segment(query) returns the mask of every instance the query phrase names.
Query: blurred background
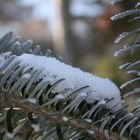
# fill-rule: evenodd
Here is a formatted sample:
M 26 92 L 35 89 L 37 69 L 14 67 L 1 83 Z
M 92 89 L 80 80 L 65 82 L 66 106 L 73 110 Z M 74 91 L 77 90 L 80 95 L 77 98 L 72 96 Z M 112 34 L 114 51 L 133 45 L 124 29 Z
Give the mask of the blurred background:
M 65 62 L 102 77 L 107 77 L 114 81 L 118 86 L 125 81 L 130 78 L 126 73 L 118 69 L 118 66 L 123 63 L 125 58 L 115 58 L 113 55 L 115 51 L 119 48 L 119 44 L 115 45 L 114 42 L 115 38 L 123 31 L 128 31 L 134 26 L 133 23 L 126 24 L 126 20 L 111 22 L 110 17 L 119 12 L 129 9 L 134 6 L 136 1 L 129 3 L 126 1 L 119 3 L 115 5 L 111 5 L 111 0 L 0 0 L 0 37 L 8 31 L 12 31 L 16 34 L 21 35 L 24 41 L 30 38 L 34 41 L 35 44 L 39 44 L 42 50 L 51 49 L 53 54 L 57 56 L 61 56 Z

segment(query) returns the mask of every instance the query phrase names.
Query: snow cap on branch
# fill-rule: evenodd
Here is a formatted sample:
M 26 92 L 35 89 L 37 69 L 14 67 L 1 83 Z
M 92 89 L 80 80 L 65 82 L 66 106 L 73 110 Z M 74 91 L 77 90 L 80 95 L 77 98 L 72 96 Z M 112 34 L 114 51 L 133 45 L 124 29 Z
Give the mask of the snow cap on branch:
M 108 79 L 105 79 L 86 72 L 84 72 L 78 68 L 75 68 L 60 61 L 52 57 L 41 56 L 37 56 L 32 54 L 26 54 L 26 53 L 22 55 L 21 56 L 17 56 L 9 66 L 18 63 L 21 67 L 24 66 L 23 71 L 24 75 L 28 69 L 32 68 L 35 70 L 42 71 L 40 75 L 38 76 L 36 80 L 38 81 L 41 79 L 49 79 L 49 82 L 52 83 L 57 80 L 63 79 L 60 84 L 59 84 L 55 87 L 55 91 L 60 92 L 65 89 L 77 89 L 81 88 L 85 86 L 90 86 L 79 92 L 81 92 L 88 93 L 84 100 L 88 102 L 88 103 L 92 103 L 95 101 L 99 101 L 103 99 L 105 100 L 108 99 L 114 99 L 108 103 L 106 107 L 110 108 L 121 101 L 120 92 L 119 90 L 113 82 Z M 119 109 L 120 107 L 122 105 L 119 105 Z M 64 95 L 67 96 L 69 95 Z

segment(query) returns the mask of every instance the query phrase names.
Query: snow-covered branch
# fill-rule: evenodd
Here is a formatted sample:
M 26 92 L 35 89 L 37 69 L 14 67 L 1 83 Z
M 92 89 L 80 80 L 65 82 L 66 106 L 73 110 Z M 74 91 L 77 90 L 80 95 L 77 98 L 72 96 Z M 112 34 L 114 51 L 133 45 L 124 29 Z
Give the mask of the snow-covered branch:
M 38 91 L 42 92 L 47 88 L 48 84 L 53 84 L 57 81 L 59 81 L 53 88 L 54 92 L 61 93 L 62 98 L 66 98 L 67 96 L 71 96 L 71 99 L 78 97 L 79 101 L 82 97 L 82 100 L 84 100 L 88 103 L 93 103 L 96 101 L 102 101 L 99 103 L 103 104 L 106 104 L 107 108 L 110 108 L 121 101 L 120 92 L 119 90 L 114 83 L 107 79 L 105 79 L 83 71 L 79 69 L 63 63 L 56 59 L 52 57 L 42 56 L 38 56 L 31 54 L 23 54 L 20 56 L 16 56 L 9 52 L 7 54 L 7 52 L 0 55 L 1 60 L 0 62 L 2 71 L 0 72 L 6 75 L 2 78 L 1 83 L 1 85 L 4 85 L 10 75 L 13 77 L 9 79 L 8 85 L 7 83 L 6 88 L 7 89 L 8 89 L 11 94 L 15 92 L 20 92 L 25 85 L 26 85 L 25 91 L 28 92 L 30 89 L 31 84 L 38 82 L 40 82 L 40 84 L 31 92 L 30 97 L 34 97 L 37 93 Z M 19 74 L 20 71 L 20 79 L 11 86 L 12 82 L 16 79 Z M 71 91 L 72 91 L 82 88 L 78 93 L 71 95 Z M 112 99 L 109 103 L 105 103 L 107 99 Z M 116 108 L 116 109 L 120 109 L 121 105 L 120 103 Z M 5 69 L 5 63 L 7 67 Z M 60 98 L 60 95 L 56 97 Z

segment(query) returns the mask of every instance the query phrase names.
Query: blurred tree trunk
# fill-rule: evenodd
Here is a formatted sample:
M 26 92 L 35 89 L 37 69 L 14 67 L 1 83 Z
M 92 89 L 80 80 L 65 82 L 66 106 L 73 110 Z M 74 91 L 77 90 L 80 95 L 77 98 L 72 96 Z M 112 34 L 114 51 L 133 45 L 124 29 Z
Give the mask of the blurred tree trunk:
M 65 41 L 65 32 L 64 23 L 62 11 L 62 4 L 63 6 L 62 0 L 52 0 L 53 6 L 55 10 L 54 15 L 52 15 L 52 19 L 50 20 L 52 20 L 51 24 L 52 36 L 53 48 L 55 53 L 62 56 L 63 58 L 67 59 L 67 52 L 65 46 L 66 46 Z
M 72 61 L 72 56 L 70 50 L 71 46 L 73 46 L 72 43 L 73 43 L 72 39 L 71 26 L 71 16 L 69 12 L 70 2 L 70 0 L 62 0 L 63 5 L 62 6 L 62 11 L 64 23 L 65 33 L 65 41 L 67 49 L 68 53 L 69 51 L 69 56 L 68 56 L 70 61 Z M 71 59 L 70 57 L 71 55 Z
M 76 40 L 72 32 L 71 26 L 73 21 L 73 17 L 71 15 L 69 10 L 70 8 L 71 0 L 62 0 L 63 5 L 62 6 L 62 11 L 64 23 L 65 33 L 65 43 L 67 48 L 68 54 L 69 61 L 70 60 L 73 64 L 74 60 L 74 57 L 78 54 L 74 54 L 76 53 L 75 48 L 76 50 L 76 45 L 78 45 Z
M 75 55 L 71 53 L 73 48 L 74 48 L 75 44 L 74 37 L 72 33 L 71 26 L 72 18 L 69 11 L 70 4 L 70 0 L 53 0 L 54 2 L 54 8 L 57 9 L 57 15 L 54 23 L 52 34 L 53 38 L 53 42 L 54 48 L 55 53 L 59 54 L 67 61 L 65 62 L 70 62 L 74 61 L 72 59 Z

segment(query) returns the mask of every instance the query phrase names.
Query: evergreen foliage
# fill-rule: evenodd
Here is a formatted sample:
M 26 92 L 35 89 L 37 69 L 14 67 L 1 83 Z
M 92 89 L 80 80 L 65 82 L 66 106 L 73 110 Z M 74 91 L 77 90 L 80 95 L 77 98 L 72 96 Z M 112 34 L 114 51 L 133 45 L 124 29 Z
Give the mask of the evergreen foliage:
M 114 140 L 121 139 L 131 139 L 140 140 L 140 102 L 139 98 L 134 104 L 121 106 L 119 105 L 126 101 L 123 100 L 116 103 L 112 106 L 108 108 L 107 106 L 115 99 L 113 98 L 105 98 L 89 102 L 89 100 L 86 92 L 89 85 L 86 85 L 80 88 L 76 89 L 71 88 L 67 90 L 64 85 L 63 90 L 58 91 L 56 87 L 60 84 L 63 86 L 63 79 L 55 79 L 55 75 L 50 77 L 48 73 L 46 73 L 45 78 L 40 77 L 42 70 L 37 69 L 29 65 L 28 62 L 23 64 L 19 57 L 26 53 L 30 54 L 36 58 L 51 55 L 47 52 L 43 53 L 38 45 L 34 47 L 33 43 L 30 39 L 24 43 L 21 42 L 18 36 L 14 37 L 12 32 L 8 33 L 0 39 L 0 104 L 0 139 L 4 140 L 11 139 L 34 140 L 44 140 L 57 139 L 61 140 L 65 139 L 78 140 L 99 140 L 110 139 Z M 123 33 L 114 41 L 117 43 L 130 36 L 135 37 L 130 43 L 129 41 L 119 50 L 115 54 L 115 56 L 123 56 L 129 53 L 135 56 L 136 50 L 140 49 L 139 36 L 140 29 L 138 28 L 132 31 Z M 140 80 L 140 73 L 139 69 L 140 63 L 140 58 L 126 63 L 120 66 L 121 69 L 125 69 L 129 73 L 137 76 L 120 87 L 123 88 Z M 139 2 L 134 9 L 120 13 L 111 18 L 114 20 L 121 19 L 130 16 L 132 21 L 138 20 L 140 15 L 139 8 Z M 136 87 L 133 91 L 126 93 L 123 98 L 140 92 L 140 87 Z M 137 69 L 132 69 L 136 66 Z M 117 105 L 120 107 L 116 109 Z

